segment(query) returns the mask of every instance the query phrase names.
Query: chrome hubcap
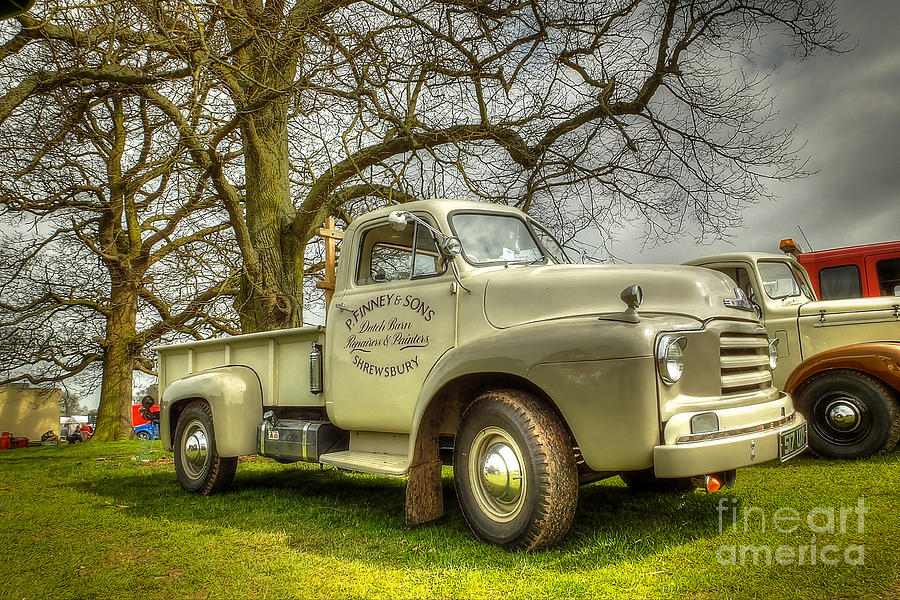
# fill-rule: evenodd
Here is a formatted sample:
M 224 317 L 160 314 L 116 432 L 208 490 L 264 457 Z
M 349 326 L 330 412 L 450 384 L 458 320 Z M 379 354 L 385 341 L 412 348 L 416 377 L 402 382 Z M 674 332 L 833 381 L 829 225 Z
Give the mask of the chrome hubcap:
M 820 395 L 812 404 L 810 424 L 815 433 L 826 443 L 843 446 L 850 446 L 862 442 L 871 432 L 873 424 L 873 418 L 864 401 L 852 393 L 845 390 L 837 390 Z
M 193 478 L 199 478 L 205 470 L 209 455 L 207 434 L 204 425 L 197 421 L 193 421 L 186 428 L 183 438 L 183 443 L 184 467 L 188 474 Z
M 521 510 L 524 503 L 527 481 L 521 452 L 515 440 L 505 431 L 497 427 L 488 427 L 479 432 L 473 441 L 469 459 L 469 471 L 475 500 L 484 513 L 492 519 L 499 522 L 508 522 L 515 518 Z
M 497 500 L 504 502 L 515 502 L 521 494 L 521 485 L 522 479 L 521 466 L 512 448 L 503 442 L 496 442 L 488 448 L 484 459 L 482 473 L 482 483 L 486 491 Z
M 853 403 L 843 399 L 832 402 L 826 409 L 826 418 L 830 426 L 842 432 L 850 432 L 856 429 L 860 423 L 860 415 L 857 408 Z

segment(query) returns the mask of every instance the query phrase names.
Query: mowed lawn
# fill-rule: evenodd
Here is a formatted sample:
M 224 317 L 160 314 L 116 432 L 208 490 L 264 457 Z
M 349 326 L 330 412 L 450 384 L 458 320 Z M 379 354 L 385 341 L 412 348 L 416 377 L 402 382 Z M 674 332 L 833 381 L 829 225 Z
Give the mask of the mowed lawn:
M 445 469 L 445 517 L 436 523 L 410 529 L 403 522 L 404 481 L 321 469 L 315 465 L 281 465 L 263 458 L 241 462 L 232 491 L 209 499 L 187 494 L 177 485 L 171 455 L 155 444 L 136 442 L 22 449 L 0 452 L 0 536 L 4 548 L 0 565 L 0 598 L 312 598 L 316 597 L 469 598 L 605 597 L 668 598 L 900 598 L 900 452 L 868 460 L 840 462 L 804 457 L 785 464 L 739 470 L 736 486 L 723 492 L 664 495 L 630 493 L 617 478 L 582 487 L 576 521 L 564 542 L 552 550 L 533 554 L 508 552 L 477 541 L 469 531 L 456 504 L 450 469 Z

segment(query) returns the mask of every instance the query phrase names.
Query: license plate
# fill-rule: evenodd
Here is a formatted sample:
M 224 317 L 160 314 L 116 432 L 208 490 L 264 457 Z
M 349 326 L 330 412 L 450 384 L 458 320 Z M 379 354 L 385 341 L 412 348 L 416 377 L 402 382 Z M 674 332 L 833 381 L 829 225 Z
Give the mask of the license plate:
M 804 451 L 807 447 L 807 423 L 804 423 L 793 429 L 781 433 L 779 437 L 779 458 L 783 462 L 791 458 Z

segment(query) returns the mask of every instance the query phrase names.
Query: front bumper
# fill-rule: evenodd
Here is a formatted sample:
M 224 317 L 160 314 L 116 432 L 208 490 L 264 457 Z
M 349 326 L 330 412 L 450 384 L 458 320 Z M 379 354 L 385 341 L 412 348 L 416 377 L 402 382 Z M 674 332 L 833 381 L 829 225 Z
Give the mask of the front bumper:
M 712 411 L 718 415 L 721 430 L 709 434 L 691 435 L 690 426 L 690 417 L 698 413 L 684 413 L 675 416 L 667 423 L 664 434 L 667 443 L 653 447 L 654 474 L 659 478 L 691 477 L 731 470 L 736 468 L 763 463 L 781 458 L 786 459 L 800 453 L 806 447 L 804 435 L 802 447 L 796 448 L 786 457 L 782 456 L 781 447 L 782 434 L 807 426 L 805 420 L 799 412 L 794 411 L 790 397 L 782 392 L 778 400 L 753 406 Z

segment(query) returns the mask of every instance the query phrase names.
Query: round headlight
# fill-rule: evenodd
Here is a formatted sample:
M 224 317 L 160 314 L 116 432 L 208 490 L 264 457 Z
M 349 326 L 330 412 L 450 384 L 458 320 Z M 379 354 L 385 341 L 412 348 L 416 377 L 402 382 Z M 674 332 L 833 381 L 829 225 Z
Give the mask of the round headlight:
M 666 335 L 660 338 L 657 349 L 657 358 L 660 375 L 664 382 L 671 385 L 680 380 L 684 371 L 684 360 L 683 349 L 686 344 L 686 338 L 682 337 L 675 337 Z
M 772 341 L 771 339 L 768 347 L 769 365 L 771 370 L 775 370 L 777 366 L 778 359 L 777 344 L 777 339 Z

